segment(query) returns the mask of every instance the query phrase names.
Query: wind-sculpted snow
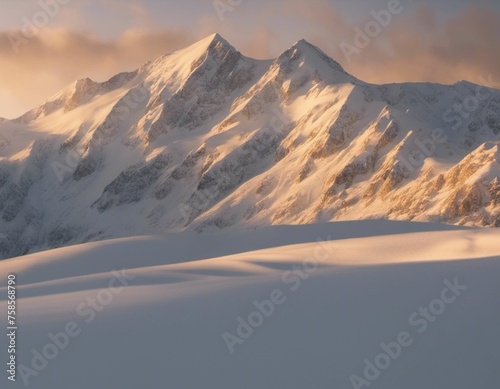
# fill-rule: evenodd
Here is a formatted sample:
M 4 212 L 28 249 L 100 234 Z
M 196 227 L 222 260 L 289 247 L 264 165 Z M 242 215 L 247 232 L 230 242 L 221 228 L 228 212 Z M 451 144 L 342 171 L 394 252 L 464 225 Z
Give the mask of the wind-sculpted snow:
M 134 71 L 120 74 L 103 83 L 85 79 L 76 82 L 16 120 L 0 120 L 0 235 L 0 256 L 7 257 L 41 249 L 107 238 L 187 229 L 199 231 L 232 227 L 253 228 L 274 224 L 307 223 L 322 221 L 373 218 L 430 221 L 479 226 L 498 226 L 500 222 L 499 179 L 500 91 L 464 82 L 449 86 L 426 83 L 373 85 L 357 80 L 320 50 L 301 40 L 274 60 L 259 61 L 244 56 L 221 37 L 215 34 L 189 47 L 147 63 Z
M 115 239 L 61 248 L 0 261 L 0 274 L 14 274 L 17 278 L 18 333 L 16 382 L 9 384 L 11 388 L 62 389 L 168 389 L 309 389 L 313 388 L 462 389 L 498 388 L 497 360 L 500 353 L 500 313 L 498 306 L 500 261 L 499 230 L 381 220 L 271 226 L 254 231 L 225 231 L 201 235 L 191 231 Z M 0 296 L 7 296 L 7 277 L 0 278 Z M 8 353 L 0 353 L 0 364 L 7 364 Z M 6 305 L 6 297 L 0 297 L 0 304 Z M 300 201 L 289 200 L 299 209 Z M 217 221 L 227 221 L 223 214 Z

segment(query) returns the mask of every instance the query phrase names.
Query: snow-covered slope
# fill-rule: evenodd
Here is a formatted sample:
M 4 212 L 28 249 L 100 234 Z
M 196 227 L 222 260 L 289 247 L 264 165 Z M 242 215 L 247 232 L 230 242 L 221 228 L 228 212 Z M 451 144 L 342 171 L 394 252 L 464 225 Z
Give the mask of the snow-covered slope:
M 15 120 L 0 123 L 0 256 L 11 257 L 32 251 L 109 238 L 187 229 L 200 231 L 225 228 L 254 228 L 274 224 L 296 224 L 335 220 L 383 218 L 491 226 L 500 226 L 499 142 L 500 126 L 500 91 L 463 82 L 450 86 L 431 84 L 370 85 L 355 78 L 317 48 L 301 40 L 274 60 L 260 61 L 245 57 L 216 33 L 189 47 L 147 63 L 133 72 L 122 73 L 101 84 L 85 78 L 74 83 L 42 105 Z
M 250 232 L 225 232 L 201 234 L 182 232 L 159 237 L 139 237 L 105 241 L 52 250 L 0 262 L 0 275 L 16 274 L 18 286 L 18 363 L 17 382 L 8 386 L 44 389 L 62 388 L 81 389 L 96 388 L 257 389 L 352 388 L 369 387 L 362 380 L 370 383 L 370 388 L 433 389 L 496 388 L 500 350 L 500 300 L 500 250 L 498 229 L 474 229 L 436 224 L 383 221 L 360 221 L 294 226 L 273 226 Z M 0 287 L 2 299 L 6 294 L 6 278 L 2 276 Z M 7 353 L 1 352 L 0 364 L 6 366 Z M 1 349 L 6 350 L 6 336 L 1 336 Z M 0 315 L 0 326 L 6 327 L 5 315 Z M 6 310 L 5 300 L 0 301 L 0 309 Z

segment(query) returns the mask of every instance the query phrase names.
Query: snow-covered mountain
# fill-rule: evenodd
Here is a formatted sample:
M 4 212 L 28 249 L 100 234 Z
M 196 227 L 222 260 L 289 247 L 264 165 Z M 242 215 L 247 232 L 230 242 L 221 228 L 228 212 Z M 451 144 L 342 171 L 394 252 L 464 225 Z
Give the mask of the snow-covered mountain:
M 463 82 L 448 86 L 427 83 L 374 85 L 357 80 L 315 46 L 301 40 L 274 60 L 261 61 L 245 57 L 216 33 L 185 49 L 164 56 L 132 72 L 119 74 L 102 84 L 88 79 L 76 81 L 41 105 L 15 120 L 0 120 L 0 257 L 11 257 L 32 251 L 109 238 L 188 229 L 199 231 L 232 227 L 253 228 L 273 224 L 299 224 L 335 220 L 378 218 L 443 222 L 469 225 L 500 226 L 500 91 Z

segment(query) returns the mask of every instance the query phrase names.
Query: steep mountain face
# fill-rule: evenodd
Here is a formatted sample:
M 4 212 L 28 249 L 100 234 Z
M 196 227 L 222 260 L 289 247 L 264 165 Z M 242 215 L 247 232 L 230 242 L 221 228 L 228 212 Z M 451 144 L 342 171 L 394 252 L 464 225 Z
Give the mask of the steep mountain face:
M 114 237 L 188 229 L 200 231 L 233 227 L 252 228 L 272 224 L 291 224 L 335 220 L 375 218 L 445 222 L 464 225 L 500 226 L 500 91 L 463 82 L 450 86 L 431 84 L 370 85 L 355 78 L 317 48 L 300 40 L 275 60 L 259 61 L 245 57 L 217 34 L 187 48 L 162 57 L 130 73 L 122 73 L 101 84 L 88 79 L 76 81 L 47 102 L 15 120 L 0 120 L 0 255 L 4 258 L 42 249 Z

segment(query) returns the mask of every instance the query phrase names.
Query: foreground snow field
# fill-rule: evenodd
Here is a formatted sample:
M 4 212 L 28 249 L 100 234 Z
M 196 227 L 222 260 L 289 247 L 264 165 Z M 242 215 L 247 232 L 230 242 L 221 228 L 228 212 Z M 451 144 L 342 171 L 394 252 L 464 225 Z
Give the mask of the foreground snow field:
M 380 221 L 363 221 L 294 226 L 274 226 L 251 232 L 228 232 L 213 234 L 175 233 L 161 237 L 138 237 L 91 243 L 0 261 L 0 292 L 4 300 L 8 273 L 18 275 L 18 367 L 16 384 L 2 378 L 1 387 L 29 387 L 38 389 L 141 388 L 291 389 L 368 387 L 388 389 L 488 389 L 497 387 L 500 358 L 500 231 L 496 229 L 470 229 L 433 224 Z M 1 336 L 0 364 L 7 366 L 6 337 Z M 6 329 L 6 317 L 2 313 L 0 325 Z M 0 310 L 6 311 L 6 300 L 1 301 Z

